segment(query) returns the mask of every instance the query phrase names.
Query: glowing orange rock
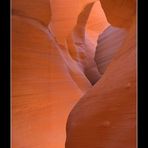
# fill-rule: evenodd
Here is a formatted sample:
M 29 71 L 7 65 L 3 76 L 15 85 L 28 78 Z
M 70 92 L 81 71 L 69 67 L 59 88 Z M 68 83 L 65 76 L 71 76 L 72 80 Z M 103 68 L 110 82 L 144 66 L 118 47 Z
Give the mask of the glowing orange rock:
M 48 26 L 49 22 L 51 18 L 51 12 L 49 0 L 31 0 L 33 1 L 28 0 L 22 1 L 24 0 L 13 0 L 12 3 L 12 8 L 15 13 L 15 14 L 19 15 L 23 17 L 24 16 L 32 18 L 32 19 L 40 21 L 40 22 L 46 26 Z
M 13 34 L 12 39 L 12 147 L 18 148 L 22 147 L 39 148 L 47 148 L 51 147 L 56 148 L 64 148 L 65 138 L 66 134 L 65 129 L 67 117 L 72 107 L 76 102 L 91 86 L 89 82 L 81 70 L 77 65 L 66 53 L 65 48 L 64 49 L 58 44 L 49 30 L 42 22 L 44 19 L 40 21 L 37 16 L 32 16 L 32 13 L 24 15 L 20 15 L 20 11 L 15 11 L 18 9 L 13 9 L 12 24 L 12 30 Z M 32 7 L 32 12 L 36 11 Z M 24 11 L 29 7 L 25 7 Z
M 83 148 L 81 147 L 89 148 L 91 147 L 96 148 L 100 147 L 101 148 L 106 148 L 110 147 L 119 148 L 136 148 L 136 52 L 135 47 L 136 49 L 135 33 L 136 29 L 135 28 L 135 21 L 134 23 L 130 30 L 129 29 L 129 34 L 124 44 L 117 53 L 108 67 L 101 79 L 96 83 L 94 87 L 85 94 L 75 106 L 71 112 L 68 119 L 67 126 L 67 133 L 66 148 Z
M 102 5 L 108 19 L 111 25 L 126 28 L 127 34 L 125 40 L 121 46 L 118 46 L 121 40 L 111 42 L 111 37 L 102 38 L 99 43 L 100 43 L 99 47 L 104 44 L 105 46 L 104 40 L 108 45 L 103 49 L 107 52 L 101 55 L 108 56 L 109 45 L 113 45 L 114 46 L 109 48 L 112 49 L 116 46 L 118 48 L 114 54 L 113 58 L 110 62 L 105 72 L 103 71 L 106 69 L 102 69 L 103 75 L 99 81 L 82 97 L 74 107 L 70 113 L 67 123 L 67 131 L 66 148 L 83 148 L 81 147 L 89 148 L 93 147 L 94 148 L 106 148 L 110 147 L 117 148 L 136 148 L 136 27 L 135 4 L 131 5 L 130 1 L 119 0 L 114 2 L 114 3 L 109 0 L 101 1 Z M 106 30 L 106 34 L 109 34 L 110 30 Z M 96 58 L 100 56 L 98 52 Z M 114 30 L 110 35 L 114 34 Z M 117 16 L 114 15 L 116 11 Z M 126 16 L 128 12 L 129 16 Z M 114 38 L 115 40 L 118 35 Z M 125 11 L 128 11 L 124 14 L 124 13 Z
M 119 27 L 128 27 L 131 25 L 132 19 L 131 19 L 134 15 L 135 17 L 136 9 L 136 0 L 113 0 L 115 1 L 109 0 L 100 0 L 102 7 L 107 17 L 108 22 L 114 26 Z
M 74 1 L 70 0 L 55 0 L 51 1 L 47 0 L 35 0 L 29 1 L 17 0 L 13 0 L 12 5 L 12 95 L 12 124 L 12 147 L 17 148 L 25 147 L 26 148 L 64 148 L 66 137 L 66 124 L 69 113 L 71 113 L 68 120 L 66 147 L 71 148 L 95 147 L 102 146 L 107 148 L 111 146 L 116 148 L 121 147 L 133 148 L 135 140 L 135 67 L 135 30 L 133 22 L 133 27 L 125 24 L 128 34 L 125 43 L 117 53 L 105 72 L 103 77 L 96 83 L 100 76 L 97 66 L 94 59 L 98 35 L 103 32 L 105 28 L 110 24 L 120 26 L 121 20 L 117 21 L 113 18 L 107 15 L 108 24 L 99 1 L 89 0 L 78 0 Z M 80 98 L 80 101 L 72 111 L 71 110 Z M 106 14 L 106 6 L 102 3 L 103 8 Z M 90 83 L 97 84 L 93 87 Z M 129 15 L 132 16 L 133 9 Z M 129 22 L 135 21 L 131 18 Z M 117 142 L 113 141 L 117 138 Z

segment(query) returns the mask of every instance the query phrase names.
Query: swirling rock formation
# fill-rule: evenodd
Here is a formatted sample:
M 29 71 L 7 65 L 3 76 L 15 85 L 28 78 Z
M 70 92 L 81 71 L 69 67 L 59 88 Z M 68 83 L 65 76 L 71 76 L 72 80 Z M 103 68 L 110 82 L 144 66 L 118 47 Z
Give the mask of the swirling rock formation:
M 122 37 L 115 30 L 114 23 L 110 22 L 113 26 L 104 31 L 109 25 L 107 21 L 108 17 L 106 19 L 103 8 L 106 14 L 106 8 L 102 2 L 103 10 L 99 1 L 89 0 L 62 0 L 34 0 L 30 1 L 14 0 L 12 2 L 12 58 L 12 73 L 11 78 L 12 82 L 11 103 L 12 114 L 11 123 L 12 133 L 11 144 L 13 148 L 64 148 L 66 139 L 66 148 L 83 148 L 108 147 L 112 144 L 113 147 L 134 147 L 135 117 L 135 34 L 134 21 L 132 26 L 124 27 L 128 33 L 123 44 L 119 48 L 118 44 L 118 40 L 114 40 L 111 45 L 109 41 L 117 37 L 122 41 Z M 103 56 L 108 56 L 110 52 L 106 49 L 112 45 L 111 55 L 106 65 L 98 59 Z M 105 36 L 104 44 L 108 45 L 104 48 L 101 44 L 103 42 L 99 40 Z M 95 51 L 98 36 L 101 36 L 98 40 L 97 51 Z M 108 36 L 108 30 L 111 30 L 112 36 Z M 66 125 L 68 117 L 67 132 L 67 140 L 66 137 Z M 103 70 L 104 76 L 101 76 Z M 117 27 L 121 26 L 117 23 Z
M 71 112 L 68 120 L 67 129 L 67 135 L 66 148 L 75 148 L 75 147 L 79 148 L 84 147 L 89 148 L 91 147 L 96 148 L 100 147 L 105 148 L 112 147 L 117 148 L 121 147 L 122 148 L 126 147 L 129 148 L 135 148 L 136 146 L 135 135 L 136 121 L 135 111 L 136 113 L 136 89 L 135 85 L 136 77 L 135 64 L 136 66 L 135 51 L 135 36 L 132 34 L 127 38 L 131 40 L 129 42 L 128 40 L 115 57 L 112 62 L 108 67 L 105 73 L 92 89 L 85 94 L 76 105 Z
M 120 48 L 124 43 L 128 33 L 126 29 L 116 28 L 118 27 L 109 26 L 99 37 L 97 43 L 97 45 L 95 55 L 95 61 L 97 65 L 99 71 L 101 75 L 104 74 L 105 71 L 107 67 L 111 61 L 113 57 Z
M 108 54 L 111 52 L 109 50 L 114 48 L 114 50 L 116 46 L 120 49 L 116 49 L 116 53 L 112 53 L 114 56 L 112 60 L 110 58 L 110 63 L 104 73 L 104 69 L 102 69 L 103 74 L 100 80 L 96 83 L 94 87 L 89 90 L 78 102 L 72 110 L 69 116 L 67 124 L 67 131 L 66 148 L 83 148 L 81 147 L 90 148 L 106 148 L 110 147 L 117 148 L 136 148 L 136 20 L 135 14 L 130 17 L 130 24 L 126 25 L 127 35 L 123 44 L 119 48 L 120 40 L 111 42 L 112 37 L 108 37 L 109 41 L 104 38 L 105 43 L 109 43 L 106 47 L 109 49 L 104 48 L 106 52 L 104 55 Z M 124 18 L 122 21 L 122 12 L 121 14 L 121 18 L 118 9 L 120 10 L 119 6 L 116 12 L 119 16 L 122 22 L 124 22 Z M 109 6 L 108 0 L 103 2 L 104 7 Z M 117 16 L 117 26 L 121 27 Z M 105 16 L 111 15 L 112 19 L 112 15 L 108 11 Z M 135 8 L 134 4 L 131 8 L 133 8 L 131 11 Z M 109 44 L 114 46 L 109 48 Z M 114 4 L 115 8 L 119 5 Z M 115 21 L 111 19 L 110 23 Z M 123 3 L 124 3 L 124 0 L 119 1 Z M 99 39 L 101 45 L 102 40 Z M 99 56 L 99 52 L 95 57 Z M 124 6 L 124 12 L 126 9 Z M 114 26 L 114 23 L 110 24 Z M 128 4 L 127 7 L 128 10 Z
M 90 3 L 95 2 L 95 0 L 74 0 L 76 1 L 70 0 L 64 0 L 64 2 L 59 0 L 51 0 L 51 11 L 52 15 L 51 20 L 52 20 L 49 24 L 49 28 L 53 31 L 56 37 L 59 42 L 64 44 L 65 42 L 65 40 L 68 36 L 73 30 L 73 29 L 77 23 L 77 21 L 79 14 L 83 11 L 84 7 Z
M 73 59 L 76 60 L 81 67 L 86 76 L 90 81 L 93 84 L 98 80 L 100 75 L 97 68 L 96 63 L 95 63 L 93 58 L 90 53 L 92 47 L 87 45 L 86 44 L 86 34 L 85 36 L 86 31 L 86 27 L 87 21 L 89 17 L 89 15 L 94 4 L 94 2 L 87 4 L 86 6 L 79 15 L 78 17 L 76 26 L 75 26 L 73 31 L 69 38 L 67 39 L 67 43 L 70 50 L 70 53 Z
M 78 17 L 77 22 L 72 32 L 68 38 L 67 40 L 67 44 L 69 49 L 69 51 L 73 59 L 77 61 L 84 73 L 88 79 L 92 84 L 95 84 L 98 79 L 100 78 L 100 74 L 97 68 L 97 66 L 94 60 L 94 50 L 95 46 L 93 44 L 90 39 L 90 37 L 92 33 L 89 33 L 89 30 L 92 30 L 91 32 L 96 32 L 92 29 L 97 30 L 98 28 L 99 34 L 107 25 L 108 27 L 108 23 L 107 23 L 105 18 L 101 17 L 104 15 L 102 14 L 101 14 L 100 19 L 100 21 L 101 19 L 99 28 L 95 26 L 93 28 L 92 26 L 92 22 L 90 18 L 89 20 L 89 16 L 93 8 L 95 3 L 93 1 L 92 3 L 88 3 L 81 12 Z M 101 12 L 101 7 L 99 7 L 100 6 L 99 3 L 98 3 L 99 12 Z M 96 18 L 98 17 L 96 16 L 95 16 Z M 95 40 L 94 37 L 93 40 Z M 93 19 L 95 19 L 94 17 Z
M 67 117 L 72 107 L 75 103 L 91 86 L 91 85 L 77 64 L 69 55 L 66 51 L 66 48 L 57 43 L 55 38 L 48 28 L 46 24 L 46 19 L 45 19 L 49 13 L 48 21 L 50 21 L 49 7 L 49 3 L 45 3 L 42 1 L 38 1 L 27 4 L 25 1 L 19 2 L 14 1 L 13 4 L 12 29 L 13 33 L 12 40 L 12 146 L 15 148 L 25 147 L 36 148 L 44 148 L 48 147 L 59 148 L 64 148 L 65 136 L 65 129 Z M 43 12 L 43 16 L 46 14 L 45 18 L 40 16 Z M 40 9 L 44 11 L 40 14 Z

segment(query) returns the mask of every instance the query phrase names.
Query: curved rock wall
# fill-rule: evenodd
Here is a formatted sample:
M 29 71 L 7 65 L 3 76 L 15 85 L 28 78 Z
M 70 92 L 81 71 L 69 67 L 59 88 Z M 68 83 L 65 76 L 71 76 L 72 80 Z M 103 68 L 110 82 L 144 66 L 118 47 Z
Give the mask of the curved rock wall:
M 105 71 L 107 67 L 111 61 L 113 57 L 120 48 L 123 45 L 128 34 L 128 31 L 126 29 L 116 28 L 118 27 L 109 26 L 99 37 L 97 43 L 97 45 L 95 55 L 95 61 L 97 65 L 99 71 L 101 75 L 104 74 Z
M 89 82 L 80 68 L 78 67 L 76 62 L 66 53 L 66 48 L 57 43 L 57 42 L 53 35 L 47 27 L 45 19 L 40 16 L 42 14 L 37 15 L 40 9 L 44 11 L 49 12 L 49 4 L 47 8 L 47 3 L 43 3 L 39 1 L 32 3 L 28 2 L 30 5 L 24 2 L 20 3 L 14 1 L 13 7 L 12 24 L 12 33 L 13 31 L 12 40 L 12 125 L 12 147 L 17 148 L 23 147 L 38 148 L 44 148 L 48 147 L 59 148 L 64 148 L 64 144 L 66 136 L 65 129 L 67 117 L 72 107 L 76 102 L 91 86 L 90 82 Z M 47 21 L 50 21 L 50 16 Z M 42 7 L 40 7 L 40 2 Z
M 91 11 L 94 4 L 94 2 L 91 3 L 87 4 L 86 6 L 79 15 L 78 17 L 76 26 L 75 26 L 73 31 L 71 35 L 68 39 L 67 42 L 69 46 L 68 46 L 70 50 L 69 51 L 71 55 L 80 65 L 87 78 L 89 79 L 92 84 L 93 84 L 99 79 L 99 75 L 100 75 L 97 69 L 96 63 L 95 63 L 93 58 L 90 53 L 92 47 L 87 45 L 86 42 L 86 35 L 85 37 L 87 21 L 89 17 L 89 15 Z
M 135 81 L 135 37 L 136 33 L 135 28 L 135 17 L 131 15 L 135 11 L 130 9 L 129 16 L 133 17 L 128 25 L 123 26 L 119 29 L 112 26 L 120 27 L 120 23 L 116 22 L 111 13 L 106 10 L 110 5 L 110 1 L 105 0 L 103 3 L 98 1 L 90 0 L 75 0 L 77 1 L 66 0 L 62 1 L 58 0 L 38 0 L 34 1 L 12 0 L 12 47 L 11 51 L 12 55 L 12 64 L 11 81 L 12 79 L 11 104 L 12 115 L 11 122 L 12 134 L 11 143 L 13 148 L 19 148 L 23 147 L 28 148 L 80 148 L 91 148 L 100 147 L 107 148 L 111 146 L 117 148 L 121 147 L 134 148 L 135 144 Z M 123 9 L 133 8 L 135 6 L 131 3 L 128 7 L 123 7 Z M 106 63 L 101 60 L 104 56 L 109 57 Z M 95 51 L 98 36 L 100 36 L 98 40 L 97 51 Z M 66 136 L 66 122 L 67 124 L 67 139 Z M 118 6 L 117 0 L 114 7 Z M 125 31 L 119 31 L 126 29 L 126 38 Z M 110 22 L 111 26 L 107 28 Z M 109 51 L 110 45 L 112 50 Z M 102 72 L 105 75 L 101 76 Z M 111 18 L 107 15 L 110 14 Z M 105 18 L 106 13 L 107 19 Z
M 24 16 L 40 21 L 41 23 L 47 26 L 48 25 L 51 18 L 51 12 L 49 0 L 31 0 L 33 1 L 28 0 L 22 1 L 24 0 L 12 0 L 12 8 L 14 13 L 23 17 Z
M 75 106 L 71 112 L 68 119 L 67 128 L 67 133 L 66 148 L 83 148 L 81 147 L 89 148 L 91 147 L 96 148 L 101 147 L 106 148 L 110 147 L 119 148 L 136 148 L 136 82 L 136 52 L 135 47 L 136 49 L 135 34 L 135 29 L 130 32 L 124 45 L 120 49 L 117 53 L 108 67 L 106 71 L 99 81 L 96 83 L 94 87 L 85 94 Z
M 108 24 L 104 15 L 104 19 L 103 17 L 103 12 L 101 12 L 102 8 L 100 7 L 100 3 L 97 3 L 98 8 L 101 13 L 101 16 L 97 18 L 97 15 L 94 13 L 95 14 L 93 18 L 93 15 L 90 16 L 92 10 L 95 4 L 95 2 L 90 2 L 92 3 L 88 3 L 81 12 L 78 17 L 77 22 L 71 34 L 68 36 L 67 41 L 69 52 L 74 60 L 77 61 L 84 73 L 88 79 L 92 84 L 95 84 L 100 77 L 100 74 L 97 68 L 97 66 L 94 60 L 94 53 L 95 45 L 90 38 L 91 37 L 93 36 L 93 40 L 95 40 L 94 35 L 95 34 L 91 32 L 97 32 L 97 30 L 100 34 L 101 32 Z M 95 26 L 93 27 L 91 26 L 93 22 L 92 18 L 95 19 L 100 19 L 100 25 L 97 21 L 99 28 Z M 94 12 L 96 12 L 96 6 L 94 9 Z
M 94 0 L 74 0 L 76 1 L 70 0 L 66 0 L 62 1 L 58 0 L 50 0 L 50 3 L 52 3 L 51 8 L 52 16 L 51 20 L 52 20 L 49 25 L 49 27 L 54 33 L 57 39 L 61 44 L 65 44 L 65 40 L 72 31 L 77 22 L 77 19 L 79 15 L 84 8 L 87 4 L 96 1 Z
M 70 113 L 67 123 L 67 131 L 66 148 L 83 148 L 81 147 L 89 148 L 93 147 L 94 148 L 106 148 L 110 147 L 119 148 L 136 148 L 136 13 L 130 14 L 135 11 L 135 5 L 127 5 L 127 1 L 122 0 L 118 3 L 116 0 L 114 4 L 110 1 L 104 0 L 106 1 L 101 1 L 107 17 L 111 25 L 115 26 L 122 27 L 126 29 L 126 33 L 121 29 L 117 29 L 113 27 L 109 27 L 99 38 L 95 58 L 98 63 L 98 68 L 103 74 L 99 81 L 82 97 L 74 107 Z M 124 26 L 125 27 L 121 26 L 120 22 L 127 23 L 124 18 L 126 15 L 124 17 L 122 12 L 120 16 L 120 11 L 124 9 L 129 15 L 126 19 L 130 19 L 129 24 Z M 115 17 L 110 12 L 113 7 L 118 8 L 115 9 L 117 16 Z M 122 9 L 118 7 L 120 2 Z M 133 8 L 128 12 L 128 8 Z M 108 63 L 104 63 L 105 60 Z

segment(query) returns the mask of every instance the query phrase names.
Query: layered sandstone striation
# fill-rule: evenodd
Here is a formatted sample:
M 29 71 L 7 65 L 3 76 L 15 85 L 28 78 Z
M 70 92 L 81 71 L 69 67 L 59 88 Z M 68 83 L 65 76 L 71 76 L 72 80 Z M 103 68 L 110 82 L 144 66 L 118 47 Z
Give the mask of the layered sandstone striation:
M 103 75 L 107 67 L 110 63 L 112 59 L 116 53 L 122 46 L 123 45 L 128 34 L 128 31 L 125 29 L 120 28 L 111 26 L 109 26 L 98 38 L 97 45 L 96 49 L 95 56 L 94 58 L 97 65 L 99 71 L 101 75 Z
M 117 147 L 125 148 L 123 147 L 132 148 L 136 148 L 136 136 L 135 138 L 136 132 L 135 130 L 136 126 L 136 115 L 135 117 L 136 109 L 136 83 L 135 85 L 136 77 L 136 73 L 135 68 L 136 62 L 135 45 L 136 47 L 135 40 L 135 36 L 132 31 L 128 38 L 129 39 L 114 58 L 108 67 L 106 71 L 99 81 L 95 85 L 95 86 L 84 95 L 72 110 L 68 119 L 67 130 L 67 135 L 66 148 L 74 148 L 89 147 L 87 148 L 94 147 L 92 148 L 102 147 L 106 148 L 110 147 L 119 148 Z
M 30 1 L 16 0 L 12 0 L 12 14 L 11 18 L 12 22 L 12 73 L 11 78 L 12 82 L 11 101 L 12 118 L 11 123 L 12 133 L 11 144 L 13 148 L 64 148 L 66 143 L 66 148 L 89 148 L 102 147 L 106 148 L 111 147 L 121 147 L 134 148 L 135 144 L 135 85 L 136 80 L 135 69 L 135 46 L 135 38 L 136 34 L 135 23 L 135 12 L 133 3 L 125 2 L 121 3 L 115 2 L 114 7 L 110 4 L 111 1 L 78 0 L 74 1 L 70 0 L 34 0 Z M 125 16 L 123 12 L 117 20 L 111 12 L 112 7 L 116 13 L 126 11 Z M 124 18 L 128 18 L 128 25 L 120 25 L 125 23 Z M 67 131 L 67 139 L 66 136 L 66 129 Z
M 12 57 L 12 122 L 12 147 L 16 148 L 25 147 L 36 147 L 40 148 L 45 147 L 53 147 L 57 148 L 62 147 L 64 148 L 65 132 L 65 127 L 67 116 L 70 110 L 73 105 L 84 92 L 91 87 L 89 82 L 82 73 L 71 64 L 71 66 L 69 69 L 62 56 L 53 42 L 50 34 L 48 30 L 36 22 L 17 16 L 13 16 L 13 31 L 12 50 L 13 48 Z
M 13 31 L 12 40 L 12 95 L 12 123 L 11 121 L 12 129 L 12 147 L 17 148 L 23 147 L 38 148 L 44 148 L 48 147 L 59 148 L 64 148 L 65 136 L 65 129 L 67 117 L 72 107 L 75 103 L 91 86 L 90 82 L 87 79 L 82 71 L 77 65 L 77 64 L 71 57 L 67 51 L 66 48 L 57 43 L 55 38 L 48 28 L 46 20 L 48 14 L 48 21 L 50 21 L 50 11 L 49 3 L 40 1 L 29 3 L 30 5 L 28 6 L 27 2 L 15 2 L 14 0 L 12 15 L 12 33 Z M 42 13 L 44 12 L 45 18 L 41 17 L 40 8 Z

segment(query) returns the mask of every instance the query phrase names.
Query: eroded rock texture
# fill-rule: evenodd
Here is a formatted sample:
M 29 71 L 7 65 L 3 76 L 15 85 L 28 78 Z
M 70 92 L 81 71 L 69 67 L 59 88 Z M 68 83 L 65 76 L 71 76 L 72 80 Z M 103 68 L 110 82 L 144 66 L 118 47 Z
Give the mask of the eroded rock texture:
M 67 126 L 67 133 L 66 148 L 107 148 L 111 147 L 116 148 L 136 148 L 136 37 L 136 18 L 134 13 L 130 18 L 130 24 L 124 28 L 126 31 L 126 37 L 120 32 L 121 30 L 117 30 L 111 27 L 109 28 L 100 36 L 96 53 L 95 57 L 96 61 L 101 57 L 102 60 L 97 61 L 99 62 L 98 67 L 103 74 L 100 80 L 96 83 L 94 87 L 89 90 L 79 101 L 75 106 L 71 112 L 68 119 Z M 121 20 L 122 23 L 126 20 L 122 19 L 122 12 L 121 17 L 119 12 L 123 9 L 121 4 L 121 10 L 119 5 L 110 1 L 101 1 L 105 8 L 110 6 L 110 4 L 116 8 L 118 5 L 118 9 L 115 9 Z M 105 10 L 107 18 L 109 17 L 112 26 L 114 26 L 115 17 L 112 18 L 112 14 L 108 13 L 112 10 Z M 128 7 L 132 8 L 131 11 L 136 8 L 134 5 L 126 5 L 128 10 Z M 113 37 L 104 36 L 112 31 Z M 121 27 L 117 17 L 116 27 Z M 104 64 L 104 61 L 107 61 L 106 58 L 109 58 L 109 65 Z M 121 0 L 119 3 L 124 5 L 127 1 Z M 99 50 L 103 51 L 99 54 Z M 110 53 L 113 56 L 109 57 Z M 124 12 L 126 9 L 124 6 Z M 124 36 L 124 42 L 122 39 Z M 112 45 L 111 47 L 108 45 Z
M 111 63 L 105 73 L 96 85 L 82 97 L 72 111 L 69 117 L 67 127 L 67 135 L 66 148 L 71 148 L 78 147 L 76 148 L 86 147 L 90 148 L 91 147 L 96 148 L 100 147 L 105 148 L 112 147 L 116 148 L 120 147 L 134 148 L 136 147 L 135 126 L 136 99 L 136 95 L 135 91 L 136 91 L 135 85 L 136 77 L 135 67 L 136 61 L 135 56 L 136 58 L 135 51 L 135 36 L 131 37 L 132 33 L 129 37 L 130 38 L 130 44 L 126 42 L 124 46 L 116 56 Z
M 49 0 L 24 0 L 12 0 L 12 54 L 12 89 L 11 96 L 12 118 L 11 122 L 12 134 L 11 143 L 13 148 L 64 148 L 66 143 L 66 148 L 96 148 L 121 147 L 133 148 L 135 143 L 135 66 L 135 17 L 131 17 L 130 24 L 120 27 L 120 23 L 111 23 L 116 20 L 111 17 L 111 22 L 105 9 L 111 1 L 104 3 L 92 0 Z M 67 124 L 67 140 L 66 137 L 66 122 Z M 133 4 L 129 6 L 130 9 L 135 6 Z M 135 12 L 131 10 L 129 16 Z M 109 22 L 112 25 L 109 27 Z
M 97 45 L 95 55 L 95 61 L 97 65 L 99 71 L 101 75 L 104 74 L 105 71 L 107 67 L 110 63 L 113 57 L 120 48 L 121 47 L 122 49 L 122 46 L 124 43 L 127 36 L 128 32 L 126 29 L 122 29 L 117 27 L 109 26 L 99 37 L 97 43 Z
M 59 148 L 64 148 L 65 136 L 65 128 L 67 117 L 72 107 L 79 98 L 84 92 L 92 86 L 85 76 L 82 71 L 77 65 L 75 61 L 67 54 L 65 47 L 61 47 L 56 41 L 52 34 L 48 28 L 45 24 L 47 23 L 44 18 L 39 15 L 41 15 L 39 10 L 41 9 L 40 4 L 45 7 L 42 8 L 45 16 L 47 17 L 49 10 L 49 3 L 44 3 L 41 1 L 31 2 L 33 3 L 27 2 L 31 5 L 29 5 L 22 0 L 22 3 L 13 1 L 14 5 L 12 20 L 12 29 L 13 33 L 12 40 L 12 104 L 12 147 L 17 148 L 23 147 L 38 148 L 44 148 L 48 147 Z M 47 21 L 50 21 L 50 16 Z
M 17 16 L 13 16 L 13 41 L 12 49 L 13 47 L 12 60 L 12 82 L 12 117 L 12 146 L 15 148 L 25 147 L 29 147 L 33 148 L 36 147 L 40 148 L 45 147 L 56 147 L 54 148 L 64 147 L 65 131 L 65 127 L 67 116 L 70 110 L 73 105 L 77 100 L 90 86 L 89 82 L 82 73 L 71 64 L 71 66 L 68 70 L 66 63 L 55 45 L 52 40 L 52 38 L 48 30 L 36 22 Z M 75 82 L 75 78 L 78 81 L 79 85 Z

